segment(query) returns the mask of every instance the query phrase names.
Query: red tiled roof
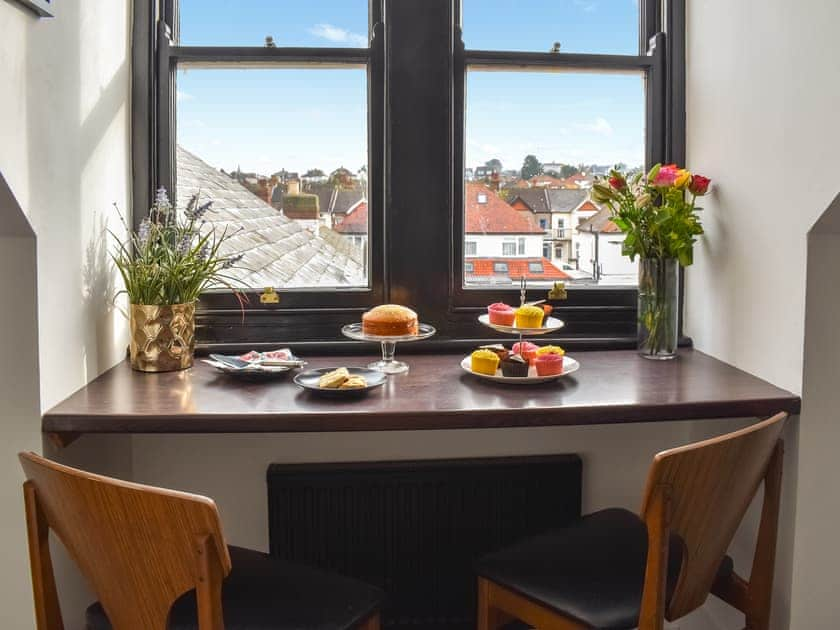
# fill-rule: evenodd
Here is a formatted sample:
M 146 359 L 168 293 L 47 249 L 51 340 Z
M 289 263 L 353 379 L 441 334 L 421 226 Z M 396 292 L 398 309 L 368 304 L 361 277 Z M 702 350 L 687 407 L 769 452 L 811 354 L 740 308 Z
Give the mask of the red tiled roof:
M 533 280 L 545 279 L 550 280 L 568 280 L 570 276 L 555 266 L 547 258 L 467 258 L 464 262 L 473 264 L 473 271 L 466 274 L 473 277 L 505 275 L 511 278 L 516 279 L 523 277 Z M 506 263 L 508 267 L 507 273 L 494 272 L 494 263 Z M 530 271 L 530 263 L 538 263 L 542 265 L 542 273 Z
M 595 212 L 599 211 L 599 207 L 594 204 L 590 199 L 585 200 L 578 208 L 578 212 Z
M 480 183 L 473 182 L 466 185 L 465 232 L 469 234 L 541 234 L 545 231 L 539 227 L 531 216 L 513 208 L 488 187 Z M 479 203 L 478 199 L 479 195 L 486 195 L 486 203 Z
M 368 230 L 368 207 L 366 202 L 362 201 L 350 212 L 346 215 L 344 219 L 334 227 L 335 231 L 345 234 L 367 234 Z

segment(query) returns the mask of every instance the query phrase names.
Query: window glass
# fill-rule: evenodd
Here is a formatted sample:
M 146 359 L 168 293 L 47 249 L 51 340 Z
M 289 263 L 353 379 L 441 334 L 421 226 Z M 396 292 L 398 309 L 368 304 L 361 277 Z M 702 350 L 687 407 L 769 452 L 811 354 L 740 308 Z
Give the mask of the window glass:
M 188 46 L 264 46 L 268 36 L 277 47 L 351 47 L 362 48 L 368 46 L 368 0 L 310 0 L 306 2 L 283 0 L 179 0 L 180 44 Z
M 477 243 L 474 241 L 467 241 L 465 244 L 465 256 L 477 256 Z
M 635 0 L 462 0 L 464 42 L 467 49 L 550 52 L 559 44 L 559 52 L 618 54 L 638 54 L 639 42 L 639 3 Z
M 496 273 L 501 273 L 505 274 L 508 273 L 508 264 L 503 262 L 495 262 L 493 266 L 493 271 Z
M 230 272 L 239 288 L 368 287 L 368 251 L 366 73 L 363 69 L 199 69 L 182 67 L 177 74 L 177 123 L 176 198 L 182 209 L 193 194 L 214 203 L 203 219 L 233 236 L 226 244 L 228 255 L 242 255 L 242 261 Z
M 493 244 L 503 257 L 539 257 L 542 253 L 547 260 L 543 282 L 549 284 L 559 279 L 575 286 L 636 284 L 636 265 L 621 255 L 621 247 L 607 247 L 607 241 L 622 241 L 623 236 L 609 219 L 609 210 L 595 203 L 589 196 L 594 179 L 616 165 L 630 173 L 643 169 L 645 155 L 645 106 L 644 77 L 641 73 L 607 74 L 584 73 L 494 72 L 472 70 L 467 73 L 465 116 L 465 162 L 473 177 L 465 181 L 465 238 L 477 242 L 479 251 L 487 251 L 482 243 Z M 511 273 L 511 285 L 519 285 L 519 267 Z M 540 97 L 522 99 L 523 93 Z M 466 277 L 465 286 L 469 287 L 472 281 Z

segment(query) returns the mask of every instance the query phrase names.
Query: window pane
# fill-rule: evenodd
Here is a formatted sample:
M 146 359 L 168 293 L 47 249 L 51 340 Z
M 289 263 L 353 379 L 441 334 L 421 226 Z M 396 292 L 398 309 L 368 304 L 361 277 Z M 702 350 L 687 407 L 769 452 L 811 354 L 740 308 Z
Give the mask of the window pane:
M 464 41 L 466 49 L 548 52 L 559 42 L 561 52 L 615 54 L 639 54 L 639 3 L 632 0 L 462 0 Z
M 467 77 L 465 146 L 465 237 L 476 244 L 477 256 L 473 273 L 464 278 L 466 286 L 479 286 L 488 282 L 500 284 L 491 262 L 507 264 L 511 286 L 517 286 L 523 275 L 539 287 L 561 280 L 574 285 L 631 285 L 636 283 L 636 265 L 620 254 L 623 236 L 609 219 L 609 210 L 594 203 L 589 195 L 594 176 L 605 173 L 615 164 L 630 171 L 643 169 L 645 150 L 645 115 L 644 76 L 636 74 L 533 73 L 469 71 Z
M 287 0 L 179 0 L 180 44 L 192 46 L 264 46 L 269 36 L 277 47 L 368 47 L 368 0 L 310 0 L 306 2 Z
M 248 70 L 180 69 L 178 73 L 177 136 L 177 201 L 181 208 L 195 192 L 214 205 L 205 217 L 209 223 L 234 235 L 226 246 L 228 254 L 243 254 L 240 268 L 232 271 L 241 288 L 367 287 L 368 251 L 366 73 L 362 69 L 330 70 L 252 69 Z

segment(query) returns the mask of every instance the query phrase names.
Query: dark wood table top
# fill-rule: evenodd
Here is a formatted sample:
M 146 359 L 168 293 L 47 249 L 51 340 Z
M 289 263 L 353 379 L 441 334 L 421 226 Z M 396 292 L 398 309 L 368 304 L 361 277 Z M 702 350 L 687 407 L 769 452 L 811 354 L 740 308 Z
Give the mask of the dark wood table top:
M 274 381 L 249 382 L 222 374 L 198 361 L 193 369 L 175 373 L 145 374 L 132 371 L 127 363 L 118 364 L 45 414 L 42 429 L 62 442 L 83 433 L 205 433 L 417 430 L 575 425 L 767 416 L 779 411 L 799 413 L 799 397 L 700 352 L 687 349 L 675 361 L 659 362 L 642 359 L 631 351 L 589 351 L 574 354 L 581 364 L 579 371 L 552 383 L 530 386 L 510 386 L 481 380 L 460 369 L 461 355 L 443 354 L 405 356 L 411 372 L 389 377 L 387 384 L 356 400 L 326 399 L 296 387 L 290 374 Z M 311 367 L 367 364 L 373 357 L 307 357 Z

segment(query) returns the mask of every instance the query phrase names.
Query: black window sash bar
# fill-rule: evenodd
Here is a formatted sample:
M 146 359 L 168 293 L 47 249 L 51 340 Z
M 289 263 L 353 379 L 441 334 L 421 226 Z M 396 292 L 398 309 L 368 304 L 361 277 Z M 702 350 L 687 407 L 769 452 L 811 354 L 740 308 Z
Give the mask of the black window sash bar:
M 599 73 L 642 73 L 646 81 L 646 162 L 648 167 L 665 159 L 665 126 L 666 122 L 665 79 L 665 34 L 657 33 L 650 41 L 645 55 L 617 55 L 466 50 L 456 45 L 456 58 L 460 56 L 460 62 L 456 63 L 456 108 L 462 115 L 455 123 L 459 128 L 458 162 L 463 166 L 465 73 L 470 70 L 487 71 L 509 71 Z M 463 167 L 455 179 L 455 208 L 462 210 L 454 213 L 454 238 L 450 313 L 472 313 L 504 291 L 517 292 L 517 287 L 471 288 L 464 287 L 463 256 Z M 635 296 L 636 288 L 588 287 L 584 289 L 569 288 L 569 299 L 561 305 L 569 311 L 578 308 L 578 293 L 595 291 L 581 307 L 587 310 L 628 310 L 633 308 L 626 299 L 628 295 Z M 529 299 L 545 298 L 546 289 L 536 289 L 528 294 Z
M 333 289 L 322 287 L 284 289 L 276 287 L 281 296 L 281 305 L 262 305 L 258 299 L 263 287 L 242 288 L 249 299 L 246 307 L 250 324 L 256 315 L 269 328 L 302 319 L 311 319 L 315 313 L 326 311 L 334 313 L 344 309 L 361 312 L 372 305 L 385 300 L 383 240 L 374 236 L 384 233 L 384 185 L 382 175 L 383 159 L 377 148 L 382 146 L 383 132 L 379 123 L 383 114 L 383 80 L 375 73 L 381 73 L 384 65 L 384 29 L 380 21 L 371 26 L 371 48 L 298 48 L 174 46 L 172 28 L 162 19 L 158 23 L 157 60 L 158 91 L 157 106 L 157 146 L 155 188 L 165 187 L 176 195 L 175 152 L 176 125 L 175 80 L 178 67 L 287 67 L 340 68 L 367 67 L 369 122 L 368 136 L 370 173 L 368 185 L 370 222 L 368 287 L 357 287 Z M 242 306 L 236 296 L 227 291 L 211 291 L 202 295 L 198 319 L 199 329 L 231 330 L 241 326 Z

